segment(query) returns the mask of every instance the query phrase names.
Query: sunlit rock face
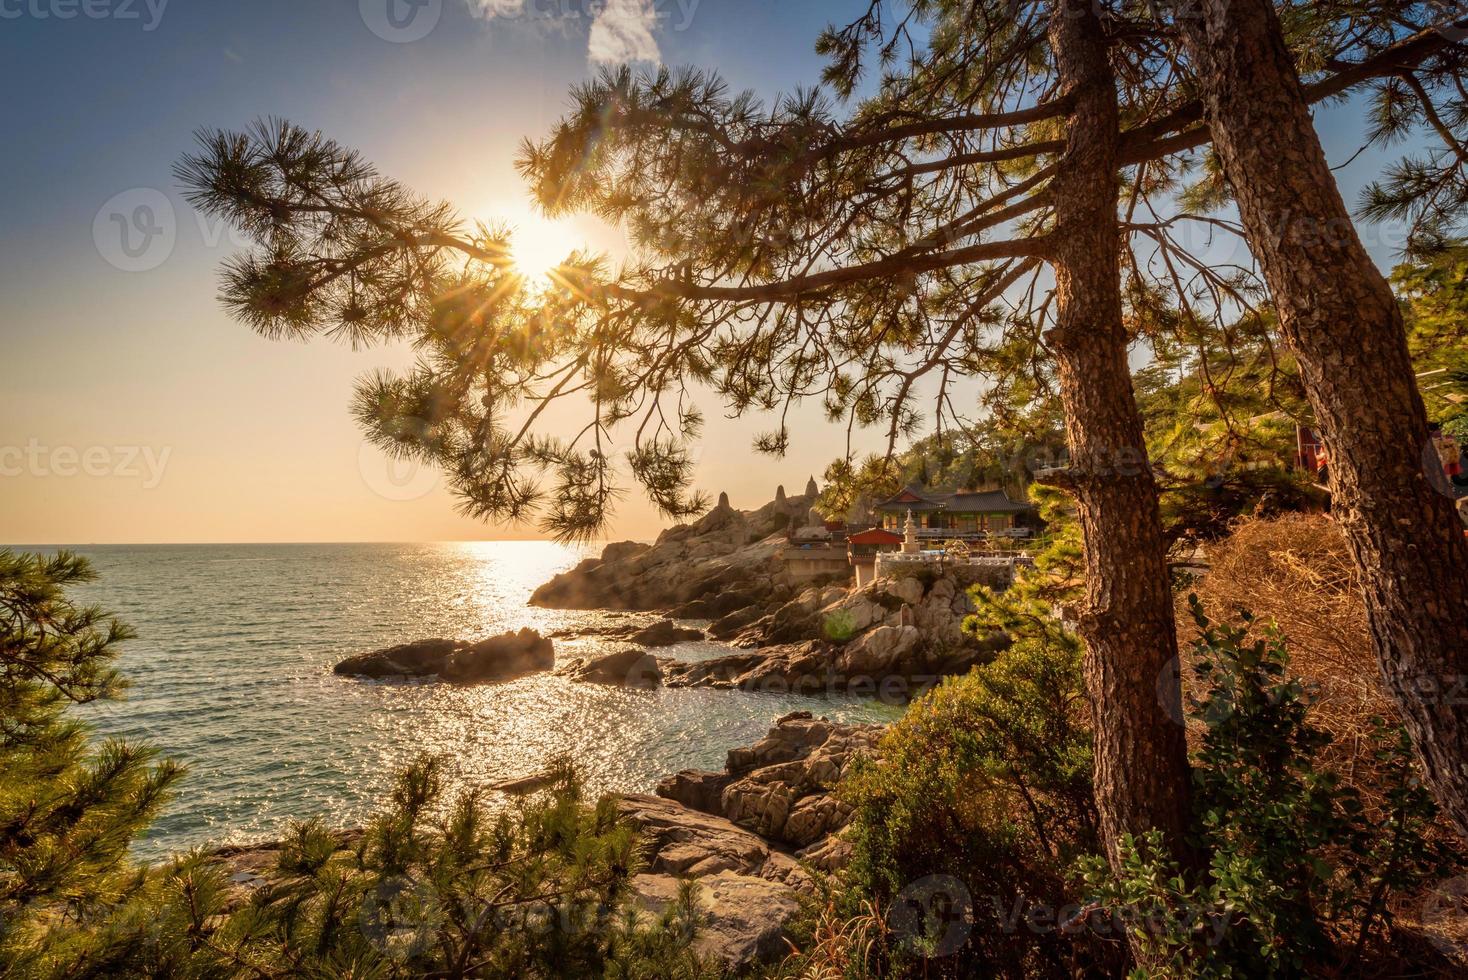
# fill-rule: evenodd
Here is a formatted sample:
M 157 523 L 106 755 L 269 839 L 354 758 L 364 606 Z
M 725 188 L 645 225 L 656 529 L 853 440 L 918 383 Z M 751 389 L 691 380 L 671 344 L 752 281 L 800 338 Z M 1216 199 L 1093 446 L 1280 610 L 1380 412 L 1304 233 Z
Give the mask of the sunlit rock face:
M 697 879 L 702 922 L 695 943 L 699 952 L 720 962 L 727 969 L 739 975 L 756 964 L 776 961 L 789 950 L 784 937 L 800 910 L 799 893 L 810 888 L 810 878 L 794 859 L 758 836 L 722 818 L 691 810 L 677 803 L 654 796 L 630 795 L 618 799 L 618 813 L 638 827 L 649 853 L 647 873 L 636 875 L 631 884 L 640 904 L 658 914 L 676 899 L 682 880 Z
M 832 872 L 850 856 L 850 846 L 839 836 L 852 811 L 829 792 L 857 756 L 875 754 L 883 726 L 840 724 L 799 711 L 782 717 L 755 745 L 730 750 L 724 771 L 684 770 L 660 781 L 656 796 L 627 795 L 618 802 L 619 813 L 638 826 L 649 849 L 649 873 L 638 877 L 632 885 L 644 903 L 657 910 L 672 898 L 679 878 L 696 878 L 707 922 L 698 939 L 702 951 L 735 970 L 779 958 L 786 950 L 784 939 L 799 907 L 799 895 L 813 893 L 814 883 L 804 865 Z
M 608 545 L 599 558 L 591 558 L 539 587 L 530 598 L 533 606 L 562 609 L 667 610 L 677 618 L 716 619 L 741 608 L 766 606 L 790 598 L 794 593 L 778 555 L 792 518 L 807 513 L 815 500 L 806 496 L 778 498 L 755 511 L 733 509 L 724 495 L 717 506 L 697 522 L 666 529 L 652 546 L 627 541 Z
M 453 683 L 475 683 L 504 681 L 553 668 L 555 664 L 553 642 L 536 631 L 526 628 L 514 633 L 507 633 L 475 642 L 443 639 L 421 640 L 347 658 L 335 665 L 333 672 L 339 675 L 372 678 L 417 678 L 434 676 Z
M 838 586 L 812 586 L 764 616 L 751 611 L 723 617 L 710 626 L 709 635 L 745 649 L 729 655 L 695 662 L 662 661 L 663 682 L 670 687 L 703 687 L 772 693 L 821 694 L 844 693 L 878 698 L 890 704 L 908 701 L 937 684 L 943 677 L 966 672 L 1009 645 L 1003 633 L 977 638 L 965 634 L 961 625 L 974 608 L 967 592 L 988 570 L 960 566 L 946 570 L 915 569 L 913 574 L 881 578 L 856 591 Z
M 730 750 L 724 771 L 684 770 L 661 780 L 656 793 L 690 808 L 726 818 L 738 826 L 786 846 L 815 848 L 849 822 L 851 810 L 829 793 L 858 755 L 874 755 L 884 726 L 843 724 L 815 717 L 809 712 L 796 712 L 779 719 L 763 739 L 751 746 Z

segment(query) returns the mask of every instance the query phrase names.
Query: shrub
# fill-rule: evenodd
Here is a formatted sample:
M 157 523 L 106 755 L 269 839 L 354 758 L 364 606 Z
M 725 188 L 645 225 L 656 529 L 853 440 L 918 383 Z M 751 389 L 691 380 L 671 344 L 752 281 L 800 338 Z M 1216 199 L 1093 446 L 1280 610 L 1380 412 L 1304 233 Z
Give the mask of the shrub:
M 1090 736 L 1085 724 L 1078 649 L 1073 640 L 1027 637 L 966 677 L 950 680 L 914 703 L 882 740 L 877 761 L 859 760 L 838 791 L 855 810 L 847 833 L 854 855 L 812 951 L 845 948 L 833 938 L 830 919 L 846 915 L 865 923 L 860 957 L 849 957 L 848 976 L 903 975 L 908 969 L 961 975 L 1025 975 L 1058 971 L 1072 944 L 1054 927 L 1033 928 L 1024 920 L 1037 900 L 1057 907 L 1066 901 L 1065 869 L 1074 858 L 1095 848 L 1097 820 L 1090 788 Z M 885 922 L 895 929 L 872 930 L 874 909 L 886 909 Z
M 21 976 L 71 972 L 99 957 L 90 923 L 111 915 L 143 886 L 141 873 L 128 859 L 128 845 L 145 831 L 181 773 L 176 764 L 155 761 L 153 750 L 118 739 L 96 744 L 66 706 L 119 697 L 124 685 L 113 665 L 120 645 L 132 632 L 96 608 L 79 606 L 68 599 L 66 590 L 95 576 L 86 560 L 65 551 L 49 557 L 0 551 L 0 808 L 0 976 Z
M 1404 733 L 1377 720 L 1372 736 L 1384 806 L 1372 812 L 1362 803 L 1361 794 L 1320 763 L 1332 736 L 1311 724 L 1312 688 L 1289 672 L 1289 656 L 1280 631 L 1271 625 L 1255 637 L 1248 616 L 1244 626 L 1213 625 L 1195 598 L 1192 610 L 1201 635 L 1193 650 L 1199 694 L 1190 697 L 1190 714 L 1206 727 L 1195 760 L 1195 833 L 1211 864 L 1201 876 L 1186 875 L 1173 862 L 1156 835 L 1122 842 L 1122 869 L 1115 875 L 1099 856 L 1082 862 L 1082 873 L 1099 907 L 1127 921 L 1148 952 L 1139 976 L 1296 976 L 1308 972 L 1348 972 L 1358 968 L 1373 938 L 1391 919 L 1391 898 L 1452 874 L 1459 860 L 1454 851 L 1429 832 L 1438 810 L 1417 776 Z
M 355 847 L 345 848 L 319 823 L 296 824 L 284 843 L 277 866 L 242 904 L 232 908 L 225 867 L 199 854 L 175 862 L 159 880 L 158 928 L 140 942 L 129 971 L 150 975 L 359 976 L 698 978 L 716 974 L 691 949 L 699 912 L 691 884 L 660 917 L 640 912 L 630 885 L 642 865 L 636 830 L 617 817 L 610 797 L 589 805 L 571 768 L 562 765 L 555 786 L 512 812 L 491 816 L 476 790 L 463 793 L 441 814 L 441 760 L 423 757 L 400 774 L 389 808 L 372 821 Z
M 1238 625 L 1215 625 L 1192 603 L 1199 638 L 1188 655 L 1198 844 L 1211 863 L 1202 871 L 1178 867 L 1155 836 L 1123 841 L 1119 876 L 1101 859 L 1090 779 L 1091 754 L 1077 640 L 1051 617 L 1051 609 L 1075 600 L 1079 551 L 1064 525 L 1056 523 L 1037 567 L 1003 595 L 976 589 L 972 631 L 1004 628 L 1016 642 L 995 660 L 917 700 L 882 742 L 880 760 L 858 764 L 839 790 L 856 811 L 849 835 L 855 854 L 787 971 L 809 978 L 887 976 L 1049 976 L 1118 973 L 1126 968 L 1121 932 L 1138 930 L 1148 954 L 1137 973 L 1143 976 L 1282 976 L 1379 968 L 1400 950 L 1418 969 L 1434 960 L 1425 949 L 1406 950 L 1393 915 L 1405 899 L 1457 871 L 1458 857 L 1436 824 L 1437 809 L 1418 778 L 1403 732 L 1376 719 L 1357 725 L 1361 747 L 1343 755 L 1319 720 L 1320 698 L 1312 681 L 1294 676 L 1280 629 L 1259 630 L 1246 612 Z

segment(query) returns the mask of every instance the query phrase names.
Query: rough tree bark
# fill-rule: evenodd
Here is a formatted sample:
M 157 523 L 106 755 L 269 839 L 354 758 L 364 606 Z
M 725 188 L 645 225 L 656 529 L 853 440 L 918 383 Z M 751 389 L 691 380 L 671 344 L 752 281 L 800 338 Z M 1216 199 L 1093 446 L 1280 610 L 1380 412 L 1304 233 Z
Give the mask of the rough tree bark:
M 1045 337 L 1057 364 L 1071 463 L 1063 479 L 1077 501 L 1085 548 L 1087 592 L 1079 629 L 1087 648 L 1085 672 L 1095 731 L 1095 789 L 1105 845 L 1113 860 L 1118 837 L 1158 828 L 1179 857 L 1188 856 L 1185 835 L 1189 820 L 1190 775 L 1183 727 L 1178 716 L 1177 639 L 1155 479 L 1145 452 L 1142 421 L 1133 392 L 1121 298 L 1117 168 L 1118 110 L 1115 83 L 1101 26 L 1088 2 L 1072 0 L 1059 5 L 1048 30 L 1064 93 L 1075 97 L 1067 123 L 1067 142 L 1053 181 L 1056 221 L 1051 258 L 1056 279 L 1056 324 Z
M 1274 9 L 1268 0 L 1201 0 L 1193 16 L 1178 19 L 1184 46 L 1193 62 L 1213 139 L 1236 195 L 1241 218 L 1277 307 L 1282 332 L 1295 355 L 1330 458 L 1330 474 L 1336 514 L 1348 537 L 1364 590 L 1370 625 L 1385 683 L 1397 702 L 1436 796 L 1464 833 L 1468 833 L 1468 564 L 1468 549 L 1450 498 L 1435 488 L 1426 416 L 1407 349 L 1401 313 L 1388 284 L 1365 251 L 1328 167 Z

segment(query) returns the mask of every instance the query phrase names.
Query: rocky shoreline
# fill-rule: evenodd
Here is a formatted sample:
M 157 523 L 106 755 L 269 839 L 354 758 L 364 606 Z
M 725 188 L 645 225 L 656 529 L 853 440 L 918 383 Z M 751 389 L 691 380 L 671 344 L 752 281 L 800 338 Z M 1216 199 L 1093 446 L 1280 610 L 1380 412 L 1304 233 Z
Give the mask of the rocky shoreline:
M 784 932 L 799 911 L 801 898 L 815 895 L 816 874 L 839 870 L 851 853 L 841 834 L 851 818 L 851 810 L 833 795 L 833 788 L 858 756 L 875 757 L 883 726 L 840 724 L 799 711 L 778 719 L 765 737 L 752 746 L 730 750 L 724 771 L 685 770 L 662 779 L 653 795 L 621 796 L 618 811 L 640 829 L 651 848 L 649 873 L 639 877 L 636 887 L 645 898 L 675 891 L 678 879 L 698 879 L 708 923 L 704 950 L 735 969 L 784 953 Z
M 646 846 L 646 869 L 631 882 L 640 904 L 655 915 L 676 898 L 681 881 L 697 880 L 704 919 L 696 946 L 734 972 L 777 959 L 787 951 L 785 932 L 800 910 L 802 899 L 815 894 L 817 874 L 839 869 L 850 852 L 841 835 L 851 811 L 831 794 L 834 786 L 858 755 L 874 755 L 883 726 L 841 724 L 801 711 L 779 718 L 756 745 L 730 750 L 724 771 L 685 770 L 662 779 L 654 795 L 627 794 L 616 797 L 616 811 L 638 829 Z M 282 855 L 279 843 L 215 848 L 209 856 L 226 870 L 234 903 L 245 903 Z M 554 780 L 548 776 L 516 780 L 494 788 L 513 797 L 543 790 Z M 361 839 L 361 830 L 342 830 L 336 833 L 337 848 L 350 851 Z
M 974 584 L 1005 586 L 1002 568 L 916 566 L 908 575 L 880 578 L 858 590 L 837 576 L 810 582 L 793 581 L 780 557 L 789 530 L 811 509 L 817 492 L 813 482 L 800 498 L 783 495 L 755 511 L 736 511 L 725 496 L 702 520 L 664 531 L 653 545 L 618 542 L 536 589 L 530 603 L 544 607 L 662 614 L 663 619 L 629 616 L 627 621 L 542 635 L 529 630 L 472 643 L 431 639 L 343 660 L 336 673 L 372 677 L 427 677 L 456 682 L 493 682 L 548 669 L 575 682 L 636 687 L 698 687 L 787 694 L 854 694 L 903 705 L 941 681 L 989 660 L 1009 642 L 1001 633 L 977 639 L 963 631 L 964 620 L 973 611 L 967 592 Z M 849 859 L 850 847 L 842 837 L 852 812 L 831 792 L 855 759 L 876 754 L 883 726 L 840 724 L 802 710 L 779 718 L 759 743 L 731 750 L 722 771 L 686 770 L 663 777 L 652 794 L 618 796 L 617 810 L 640 830 L 649 848 L 647 869 L 633 884 L 644 907 L 656 912 L 674 900 L 683 879 L 697 879 L 706 916 L 702 949 L 736 971 L 783 954 L 785 931 L 821 873 L 836 871 Z M 626 642 L 623 649 L 556 664 L 553 641 L 591 637 Z M 706 659 L 684 659 L 660 652 L 676 644 L 707 639 L 729 645 L 731 653 Z M 545 788 L 546 780 L 532 776 L 493 788 L 518 796 Z
M 337 666 L 336 673 L 372 677 L 420 677 L 434 674 L 453 682 L 492 682 L 551 668 L 575 681 L 640 687 L 698 687 L 789 694 L 854 694 L 900 705 L 949 676 L 962 674 L 1000 652 L 1008 641 L 1000 632 L 978 639 L 965 634 L 962 622 L 973 611 L 967 592 L 975 584 L 1004 587 L 1008 572 L 1001 566 L 915 564 L 909 574 L 879 578 L 860 589 L 851 589 L 851 575 L 794 581 L 781 556 L 791 530 L 807 516 L 819 492 L 813 480 L 803 495 L 788 498 L 781 489 L 774 500 L 753 511 L 734 510 L 726 495 L 699 521 L 665 530 L 653 544 L 617 542 L 535 589 L 530 602 L 538 607 L 660 613 L 664 618 L 649 624 L 642 620 L 563 630 L 545 638 L 529 630 L 468 644 L 433 639 L 349 658 Z M 628 647 L 556 666 L 552 641 L 590 637 L 627 642 Z M 706 638 L 734 648 L 726 655 L 696 661 L 648 652 Z

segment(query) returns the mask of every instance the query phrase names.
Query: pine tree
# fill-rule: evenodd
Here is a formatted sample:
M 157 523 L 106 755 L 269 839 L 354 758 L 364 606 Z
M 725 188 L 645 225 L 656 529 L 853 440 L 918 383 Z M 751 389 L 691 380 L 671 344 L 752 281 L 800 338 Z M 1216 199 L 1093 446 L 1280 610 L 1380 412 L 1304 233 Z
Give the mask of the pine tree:
M 1268 0 L 1207 0 L 1175 20 L 1202 97 L 1204 113 L 1247 230 L 1330 455 L 1334 513 L 1347 533 L 1363 589 L 1379 664 L 1427 771 L 1428 781 L 1461 830 L 1468 833 L 1468 705 L 1443 694 L 1468 675 L 1468 548 L 1451 497 L 1438 486 L 1426 410 L 1414 376 L 1400 305 L 1360 241 L 1310 118 L 1306 91 L 1278 14 Z M 1445 175 L 1416 181 L 1399 174 L 1367 192 L 1367 214 L 1416 213 L 1414 248 L 1435 249 L 1461 218 L 1452 208 L 1461 198 L 1464 146 L 1446 126 L 1415 66 L 1426 63 L 1430 85 L 1440 91 L 1461 93 L 1466 65 L 1462 47 L 1452 43 L 1468 26 L 1456 13 L 1434 23 L 1432 5 L 1411 4 L 1379 13 L 1369 8 L 1340 15 L 1341 47 L 1368 60 L 1390 49 L 1403 58 L 1392 75 L 1417 97 L 1416 110 L 1432 124 L 1450 162 L 1416 167 Z M 1400 134 L 1406 124 L 1379 116 L 1373 137 Z M 1399 89 L 1390 83 L 1380 88 L 1377 105 L 1392 103 Z
M 176 764 L 156 760 L 154 749 L 118 740 L 96 742 L 68 706 L 116 698 L 125 686 L 114 665 L 119 645 L 132 636 L 131 630 L 95 607 L 75 605 L 66 591 L 94 577 L 87 560 L 64 551 L 49 557 L 0 551 L 0 773 L 0 970 L 0 974 L 17 977 L 84 974 L 108 955 L 114 939 L 101 927 L 143 886 L 144 874 L 129 858 L 129 846 L 149 825 L 182 772 Z

